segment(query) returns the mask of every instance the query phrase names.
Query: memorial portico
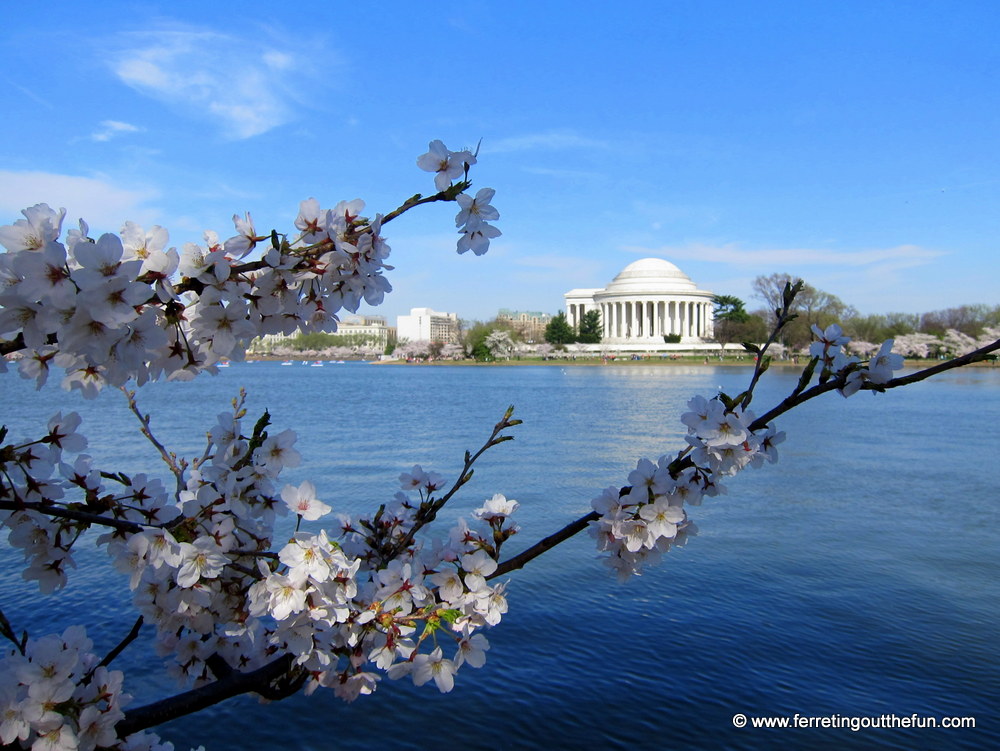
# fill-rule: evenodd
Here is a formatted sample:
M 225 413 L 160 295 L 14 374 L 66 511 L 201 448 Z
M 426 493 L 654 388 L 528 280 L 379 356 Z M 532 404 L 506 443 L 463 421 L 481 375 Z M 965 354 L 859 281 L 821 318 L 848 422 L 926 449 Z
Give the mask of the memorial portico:
M 602 343 L 613 345 L 663 345 L 665 336 L 678 334 L 681 343 L 697 343 L 713 338 L 713 293 L 699 289 L 677 266 L 663 259 L 645 258 L 629 264 L 604 289 L 575 289 L 565 294 L 567 322 L 578 328 L 584 314 L 591 310 L 600 310 L 603 330 Z

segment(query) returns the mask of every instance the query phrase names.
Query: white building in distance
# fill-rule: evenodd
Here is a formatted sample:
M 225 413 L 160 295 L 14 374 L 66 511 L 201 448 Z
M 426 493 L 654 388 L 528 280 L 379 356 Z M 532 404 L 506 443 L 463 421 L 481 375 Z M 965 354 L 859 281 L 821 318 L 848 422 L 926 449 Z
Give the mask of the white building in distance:
M 600 310 L 603 330 L 602 345 L 615 345 L 646 350 L 663 348 L 666 336 L 680 336 L 680 344 L 699 344 L 713 338 L 713 293 L 699 289 L 677 266 L 661 258 L 645 258 L 629 264 L 603 289 L 574 289 L 564 294 L 567 321 L 577 329 L 586 311 Z
M 428 341 L 434 343 L 459 343 L 459 321 L 456 313 L 445 313 L 437 312 L 429 308 L 412 308 L 409 315 L 403 315 L 397 316 L 397 340 L 401 343 L 405 341 L 413 342 L 422 341 Z

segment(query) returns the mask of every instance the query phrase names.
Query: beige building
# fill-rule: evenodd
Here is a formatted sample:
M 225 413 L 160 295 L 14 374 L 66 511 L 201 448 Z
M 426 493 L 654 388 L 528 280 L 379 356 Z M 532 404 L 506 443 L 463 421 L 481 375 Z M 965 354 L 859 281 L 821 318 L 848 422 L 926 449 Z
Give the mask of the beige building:
M 336 334 L 340 336 L 351 337 L 358 340 L 364 339 L 382 349 L 386 348 L 390 341 L 394 341 L 396 337 L 394 328 L 387 325 L 386 317 L 380 316 L 351 315 L 346 317 L 340 322 Z
M 549 313 L 513 311 L 506 309 L 502 309 L 498 312 L 497 320 L 507 323 L 522 336 L 526 342 L 544 342 L 545 330 L 552 318 Z
M 713 338 L 713 292 L 698 289 L 694 282 L 675 265 L 661 258 L 645 258 L 629 264 L 603 289 L 574 289 L 564 294 L 567 321 L 577 329 L 585 312 L 596 309 L 600 311 L 603 330 L 602 345 L 640 345 L 645 349 L 664 344 L 664 336 L 679 335 L 681 344 L 698 344 Z

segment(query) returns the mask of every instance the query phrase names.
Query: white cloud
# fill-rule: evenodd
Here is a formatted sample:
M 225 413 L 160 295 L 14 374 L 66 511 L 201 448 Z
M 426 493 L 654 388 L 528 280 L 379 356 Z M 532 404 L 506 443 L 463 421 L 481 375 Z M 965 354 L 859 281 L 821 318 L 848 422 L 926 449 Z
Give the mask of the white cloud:
M 565 169 L 556 169 L 533 166 L 522 166 L 522 171 L 528 174 L 567 180 L 597 180 L 602 178 L 599 173 L 592 171 Z
M 585 283 L 588 279 L 598 279 L 602 269 L 602 264 L 597 261 L 581 257 L 567 256 L 555 254 L 533 253 L 526 249 L 521 249 L 520 253 L 510 261 L 512 265 L 529 269 L 529 273 L 539 280 L 547 278 L 552 278 L 564 281 L 571 284 Z
M 626 252 L 649 256 L 742 266 L 763 267 L 783 266 L 788 267 L 815 266 L 870 267 L 877 265 L 897 269 L 927 264 L 945 253 L 913 245 L 905 245 L 856 251 L 845 251 L 803 248 L 747 250 L 737 244 L 711 245 L 694 243 L 682 246 L 663 246 L 656 248 L 640 246 L 627 246 L 622 249 Z
M 91 135 L 91 139 L 98 142 L 106 142 L 119 135 L 126 133 L 132 133 L 141 132 L 145 130 L 129 123 L 112 120 L 105 120 L 100 123 L 100 128 Z
M 143 94 L 218 124 L 227 138 L 242 139 L 256 136 L 293 120 L 302 90 L 309 79 L 318 50 L 312 49 L 309 56 L 279 51 L 252 37 L 245 38 L 204 30 L 179 29 L 128 33 L 120 37 L 121 50 L 111 58 L 112 71 L 126 84 Z
M 482 151 L 491 154 L 506 153 L 536 150 L 595 149 L 606 149 L 610 147 L 606 142 L 584 136 L 569 130 L 553 130 L 545 132 L 505 138 L 494 141 L 484 141 Z
M 47 203 L 54 208 L 67 208 L 67 226 L 75 226 L 78 218 L 84 218 L 94 232 L 118 231 L 125 220 L 150 223 L 156 215 L 155 210 L 145 204 L 159 196 L 156 191 L 148 188 L 122 189 L 101 178 L 73 176 L 34 171 L 17 172 L 0 169 L 0 223 L 7 224 L 21 218 L 20 211 L 37 203 Z

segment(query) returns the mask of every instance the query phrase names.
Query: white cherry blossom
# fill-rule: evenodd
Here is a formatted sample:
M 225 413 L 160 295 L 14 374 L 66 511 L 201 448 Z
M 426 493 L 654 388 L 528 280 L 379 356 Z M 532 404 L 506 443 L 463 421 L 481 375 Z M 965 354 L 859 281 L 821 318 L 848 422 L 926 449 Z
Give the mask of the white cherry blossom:
M 332 510 L 330 506 L 317 499 L 314 485 L 310 481 L 305 481 L 298 487 L 287 485 L 281 490 L 281 497 L 288 509 L 308 521 L 314 521 L 327 514 Z

